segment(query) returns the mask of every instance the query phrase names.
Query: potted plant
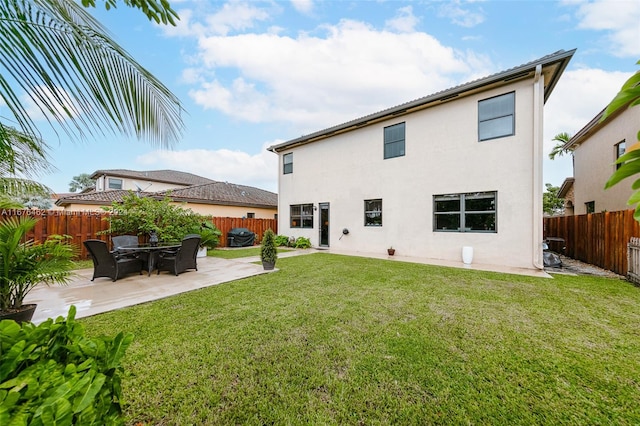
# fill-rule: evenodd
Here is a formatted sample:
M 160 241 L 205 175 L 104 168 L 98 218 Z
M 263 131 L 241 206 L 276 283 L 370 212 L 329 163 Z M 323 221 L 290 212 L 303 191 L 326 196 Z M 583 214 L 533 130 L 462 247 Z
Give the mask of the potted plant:
M 264 233 L 263 238 L 261 243 L 261 247 L 260 254 L 262 263 L 265 270 L 273 270 L 277 259 L 277 250 L 275 244 L 275 235 L 271 229 L 267 229 Z
M 192 234 L 200 234 L 201 239 L 197 256 L 200 257 L 207 257 L 207 249 L 213 249 L 218 246 L 220 236 L 222 235 L 220 230 L 211 223 L 209 222 L 202 222 L 198 228 L 193 230 Z
M 8 218 L 0 223 L 0 319 L 13 319 L 19 322 L 30 321 L 36 308 L 35 304 L 23 305 L 24 299 L 35 286 L 41 283 L 48 285 L 55 284 L 66 284 L 71 276 L 74 265 L 72 259 L 76 253 L 75 247 L 66 242 L 66 237 L 55 235 L 51 236 L 41 243 L 37 243 L 32 240 L 26 240 L 26 236 L 35 226 L 38 219 L 22 216 Z
M 395 254 L 395 250 L 392 246 L 387 249 L 388 253 L 388 255 L 393 256 Z

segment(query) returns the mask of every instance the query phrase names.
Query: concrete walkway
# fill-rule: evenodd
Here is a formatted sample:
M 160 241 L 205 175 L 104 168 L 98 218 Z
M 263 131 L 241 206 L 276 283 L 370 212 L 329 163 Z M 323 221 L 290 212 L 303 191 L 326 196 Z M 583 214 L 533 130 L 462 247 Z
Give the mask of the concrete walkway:
M 49 318 L 56 318 L 60 316 L 66 316 L 71 305 L 75 305 L 77 310 L 76 318 L 85 317 L 163 298 L 185 292 L 275 271 L 265 271 L 261 265 L 254 263 L 261 261 L 257 256 L 229 260 L 212 257 L 198 258 L 198 271 L 189 270 L 176 277 L 164 271 L 158 275 L 154 272 L 149 276 L 145 273 L 138 275 L 133 274 L 114 282 L 107 278 L 97 278 L 92 282 L 93 269 L 80 270 L 67 286 L 37 286 L 26 296 L 25 303 L 38 303 L 32 322 L 38 324 Z M 465 265 L 461 262 L 454 262 L 397 255 L 391 256 L 384 254 L 345 252 L 334 250 L 325 250 L 307 249 L 281 252 L 277 255 L 281 258 L 320 252 L 391 260 L 401 262 L 418 263 L 525 275 L 541 277 L 550 277 L 546 272 L 529 269 L 513 268 L 496 265 L 483 265 L 477 264 Z

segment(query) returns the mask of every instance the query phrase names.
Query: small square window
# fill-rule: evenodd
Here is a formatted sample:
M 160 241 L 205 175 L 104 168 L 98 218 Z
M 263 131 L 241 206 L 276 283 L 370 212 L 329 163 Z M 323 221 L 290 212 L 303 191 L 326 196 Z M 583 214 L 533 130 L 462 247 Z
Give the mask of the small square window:
M 247 214 L 247 218 L 255 218 L 255 213 L 252 212 L 248 212 Z
M 365 214 L 364 222 L 365 226 L 382 226 L 382 199 L 375 199 L 371 200 L 364 200 L 364 216 Z
M 293 153 L 283 154 L 283 174 L 291 174 L 293 171 Z
M 586 212 L 587 214 L 594 213 L 595 211 L 595 201 L 590 201 L 585 203 Z

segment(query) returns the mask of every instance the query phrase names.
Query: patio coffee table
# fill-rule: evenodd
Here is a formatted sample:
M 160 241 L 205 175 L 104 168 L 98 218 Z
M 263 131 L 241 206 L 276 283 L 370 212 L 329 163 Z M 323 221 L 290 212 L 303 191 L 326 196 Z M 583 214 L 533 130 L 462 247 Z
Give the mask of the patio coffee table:
M 152 245 L 148 243 L 146 244 L 141 244 L 133 246 L 122 246 L 117 248 L 120 250 L 125 250 L 133 252 L 148 252 L 147 261 L 147 266 L 148 276 L 150 276 L 154 268 L 157 261 L 159 252 L 163 250 L 175 250 L 181 247 L 182 242 L 160 242 L 157 244 Z

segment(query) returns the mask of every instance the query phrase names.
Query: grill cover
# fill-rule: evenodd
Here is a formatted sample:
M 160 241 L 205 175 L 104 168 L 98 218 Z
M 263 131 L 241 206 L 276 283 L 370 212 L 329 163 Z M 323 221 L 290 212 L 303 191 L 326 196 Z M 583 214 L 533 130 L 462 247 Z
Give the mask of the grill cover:
M 227 233 L 228 245 L 230 247 L 240 247 L 253 246 L 255 238 L 255 234 L 246 228 L 233 228 Z

